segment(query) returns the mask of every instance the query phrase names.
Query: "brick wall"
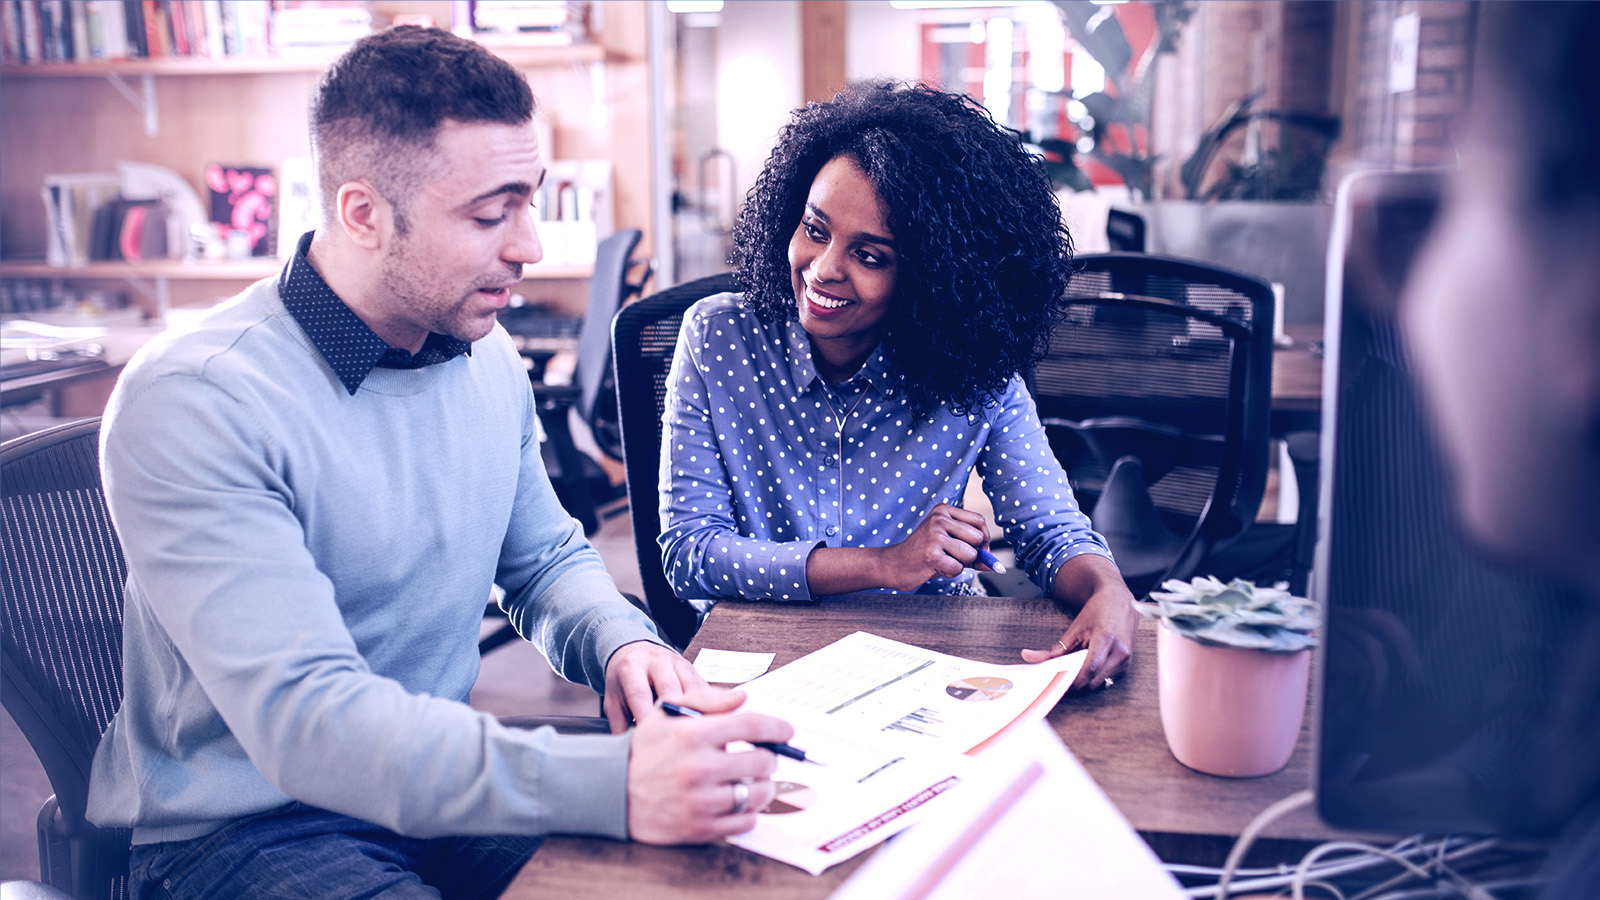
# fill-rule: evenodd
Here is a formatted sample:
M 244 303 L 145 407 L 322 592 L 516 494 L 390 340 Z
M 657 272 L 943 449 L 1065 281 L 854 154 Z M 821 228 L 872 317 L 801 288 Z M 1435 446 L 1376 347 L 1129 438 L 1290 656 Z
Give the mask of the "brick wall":
M 1330 155 L 1329 184 L 1346 168 L 1433 166 L 1453 162 L 1455 136 L 1469 95 L 1478 0 L 1296 0 L 1208 0 L 1198 3 L 1157 99 L 1155 151 L 1164 155 L 1160 182 L 1166 196 L 1177 196 L 1173 169 L 1192 152 L 1201 134 L 1216 123 L 1228 106 L 1258 86 L 1265 91 L 1257 107 L 1340 115 L 1342 136 Z M 1394 19 L 1414 11 L 1419 17 L 1418 59 L 1415 89 L 1399 93 L 1389 92 L 1389 59 Z M 1165 103 L 1179 109 L 1159 109 Z
M 1449 164 L 1454 160 L 1454 139 L 1469 96 L 1477 4 L 1471 0 L 1374 0 L 1352 5 L 1354 17 L 1353 81 L 1347 94 L 1345 113 L 1349 144 L 1346 152 L 1353 162 L 1404 167 Z M 1415 89 L 1399 93 L 1389 92 L 1389 57 L 1393 24 L 1397 17 L 1411 13 L 1420 16 Z

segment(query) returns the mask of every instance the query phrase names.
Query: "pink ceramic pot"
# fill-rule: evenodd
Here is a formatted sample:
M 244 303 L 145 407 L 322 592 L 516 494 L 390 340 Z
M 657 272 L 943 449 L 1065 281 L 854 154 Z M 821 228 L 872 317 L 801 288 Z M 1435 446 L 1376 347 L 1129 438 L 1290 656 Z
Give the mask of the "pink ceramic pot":
M 1308 691 L 1310 650 L 1282 653 L 1204 645 L 1174 633 L 1163 624 L 1158 627 L 1159 706 L 1164 731 L 1172 753 L 1182 764 L 1204 773 L 1232 777 L 1252 777 L 1270 774 L 1282 768 L 1291 756 L 1300 730 Z

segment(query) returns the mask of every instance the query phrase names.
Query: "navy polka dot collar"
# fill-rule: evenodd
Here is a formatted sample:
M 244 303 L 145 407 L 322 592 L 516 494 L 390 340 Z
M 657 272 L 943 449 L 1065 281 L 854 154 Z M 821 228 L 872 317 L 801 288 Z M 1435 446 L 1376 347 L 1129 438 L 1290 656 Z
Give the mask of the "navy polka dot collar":
M 430 333 L 417 353 L 389 346 L 339 298 L 309 263 L 308 252 L 314 232 L 307 231 L 299 240 L 295 254 L 280 274 L 279 292 L 286 308 L 306 333 L 347 391 L 354 395 L 374 367 L 413 369 L 445 362 L 462 354 L 471 355 L 471 344 L 447 335 Z
M 825 391 L 830 388 L 817 371 L 809 336 L 797 320 L 789 319 L 781 325 L 784 342 L 788 349 L 791 388 L 787 399 L 793 402 L 812 390 Z M 890 375 L 891 367 L 885 350 L 881 342 L 855 375 L 833 390 L 844 390 L 856 386 L 871 386 L 877 388 L 884 396 L 891 397 L 895 395 L 894 380 Z

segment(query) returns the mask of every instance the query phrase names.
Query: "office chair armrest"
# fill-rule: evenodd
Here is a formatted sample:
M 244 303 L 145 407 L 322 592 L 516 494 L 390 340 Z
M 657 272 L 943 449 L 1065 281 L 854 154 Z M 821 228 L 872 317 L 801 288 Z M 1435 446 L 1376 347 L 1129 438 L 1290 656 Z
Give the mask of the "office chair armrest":
M 511 728 L 532 729 L 547 726 L 553 727 L 560 734 L 610 734 L 608 721 L 602 717 L 546 715 L 508 715 L 497 717 L 503 725 Z
M 536 381 L 531 385 L 540 410 L 566 410 L 576 405 L 581 398 L 581 390 L 577 385 L 567 384 L 550 384 L 540 381 Z
M 519 349 L 519 354 L 523 360 L 528 370 L 530 379 L 536 383 L 540 383 L 544 378 L 548 364 L 557 354 L 555 350 L 535 349 Z

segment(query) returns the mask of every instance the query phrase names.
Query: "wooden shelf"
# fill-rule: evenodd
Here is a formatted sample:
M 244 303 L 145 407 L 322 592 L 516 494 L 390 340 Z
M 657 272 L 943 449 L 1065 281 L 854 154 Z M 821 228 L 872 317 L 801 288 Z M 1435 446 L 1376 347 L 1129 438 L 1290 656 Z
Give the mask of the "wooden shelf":
M 263 57 L 228 57 L 220 59 L 190 57 L 145 59 L 108 62 L 50 62 L 26 64 L 7 64 L 0 67 L 0 76 L 22 78 L 53 78 L 154 75 L 166 76 L 247 75 L 282 73 L 309 73 L 322 71 L 335 57 L 330 55 L 325 57 L 289 58 Z
M 188 262 L 181 260 L 159 260 L 134 263 L 111 261 L 91 262 L 81 266 L 63 267 L 36 260 L 0 260 L 0 275 L 9 278 L 113 279 L 136 277 L 192 281 L 199 280 L 256 280 L 273 274 L 281 268 L 282 260 L 264 257 L 250 260 L 207 262 Z
M 51 62 L 27 64 L 7 64 L 0 67 L 0 76 L 11 78 L 54 78 L 151 75 L 170 76 L 252 75 L 282 73 L 317 73 L 323 71 L 339 54 L 278 57 L 172 57 L 106 62 Z M 577 44 L 562 46 L 495 44 L 485 42 L 485 46 L 515 66 L 523 68 L 604 62 L 615 60 L 615 56 L 598 44 Z
M 38 260 L 0 260 L 0 277 L 14 278 L 107 279 L 138 278 L 161 278 L 180 281 L 226 280 L 253 281 L 276 274 L 282 267 L 284 261 L 271 257 L 237 261 L 193 262 L 178 260 L 160 260 L 135 263 L 106 261 L 90 263 L 75 267 L 53 266 Z M 587 279 L 592 275 L 592 266 L 584 264 L 540 264 L 524 268 L 524 280 L 564 280 Z

